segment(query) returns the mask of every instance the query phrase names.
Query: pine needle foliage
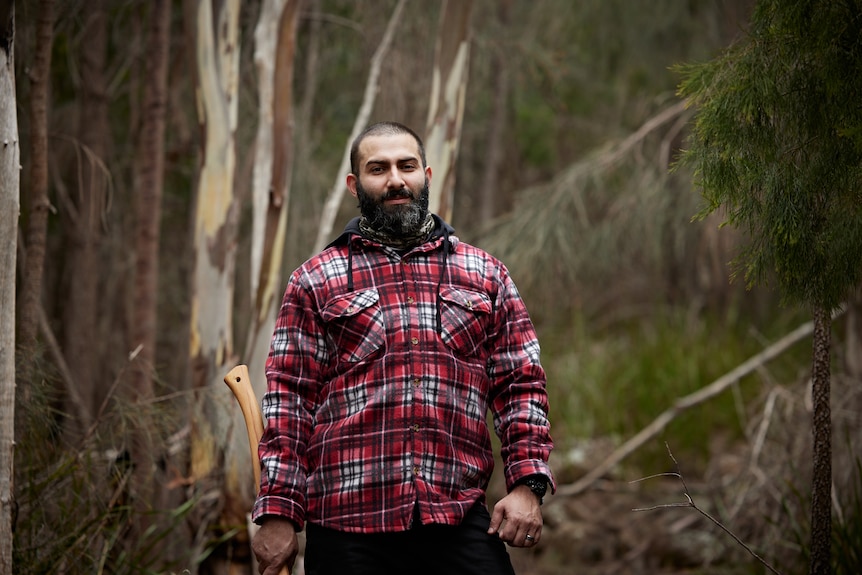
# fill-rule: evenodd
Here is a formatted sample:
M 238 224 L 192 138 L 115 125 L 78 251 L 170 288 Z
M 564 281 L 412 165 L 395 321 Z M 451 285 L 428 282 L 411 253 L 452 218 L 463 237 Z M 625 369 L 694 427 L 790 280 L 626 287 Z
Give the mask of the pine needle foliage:
M 733 275 L 743 274 L 748 285 L 769 283 L 764 280 L 774 272 L 784 301 L 806 302 L 834 311 L 862 277 L 862 120 L 862 4 L 851 0 L 813 0 L 799 1 L 761 0 L 755 8 L 749 33 L 711 62 L 678 66 L 682 79 L 678 92 L 696 109 L 692 135 L 678 165 L 692 166 L 705 203 L 697 217 L 704 217 L 723 208 L 724 224 L 747 230 L 749 239 L 733 263 Z

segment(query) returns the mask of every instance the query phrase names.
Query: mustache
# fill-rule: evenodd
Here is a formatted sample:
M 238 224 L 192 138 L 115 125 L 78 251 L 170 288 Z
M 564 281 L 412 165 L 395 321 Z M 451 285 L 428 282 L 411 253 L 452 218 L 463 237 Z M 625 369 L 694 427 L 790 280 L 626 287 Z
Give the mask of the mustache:
M 385 193 L 381 198 L 382 201 L 405 198 L 414 199 L 413 195 L 408 188 L 404 187 L 396 190 L 391 190 Z

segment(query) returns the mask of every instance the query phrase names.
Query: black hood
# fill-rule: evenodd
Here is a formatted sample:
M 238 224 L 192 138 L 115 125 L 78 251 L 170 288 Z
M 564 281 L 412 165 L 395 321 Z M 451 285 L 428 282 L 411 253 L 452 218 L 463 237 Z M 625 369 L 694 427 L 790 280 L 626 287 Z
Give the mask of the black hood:
M 360 217 L 358 216 L 353 218 L 349 221 L 340 235 L 327 245 L 327 247 L 338 246 L 348 244 L 351 236 L 362 236 L 359 226 Z M 454 228 L 435 214 L 431 214 L 435 222 L 435 226 L 430 235 L 428 240 L 434 240 L 441 237 L 450 237 L 454 235 Z M 450 246 L 450 252 L 454 246 Z

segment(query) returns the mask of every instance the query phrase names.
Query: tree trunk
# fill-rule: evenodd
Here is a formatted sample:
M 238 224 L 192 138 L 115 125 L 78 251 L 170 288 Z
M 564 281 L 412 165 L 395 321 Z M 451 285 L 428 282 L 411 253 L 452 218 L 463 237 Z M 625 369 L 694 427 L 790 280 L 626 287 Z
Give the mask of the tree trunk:
M 108 16 L 103 0 L 92 0 L 84 5 L 82 37 L 87 40 L 80 43 L 81 57 L 81 90 L 79 108 L 78 131 L 83 161 L 76 162 L 74 182 L 80 182 L 80 187 L 63 212 L 69 253 L 66 257 L 67 298 L 63 312 L 63 348 L 71 379 L 83 400 L 86 411 L 90 414 L 96 413 L 102 400 L 98 389 L 96 373 L 102 346 L 98 344 L 97 327 L 101 311 L 99 292 L 102 274 L 100 252 L 101 238 L 101 218 L 105 205 L 109 177 L 106 166 L 107 151 L 110 147 L 110 127 L 108 121 L 108 99 L 105 72 L 107 53 Z M 69 406 L 64 412 L 73 413 L 77 412 Z M 89 422 L 79 422 L 85 426 Z
M 291 178 L 294 156 L 293 140 L 294 136 L 293 84 L 298 16 L 304 4 L 302 0 L 271 0 L 264 2 L 256 32 L 256 49 L 255 60 L 258 70 L 260 93 L 259 117 L 254 174 L 251 280 L 252 308 L 253 315 L 244 355 L 259 398 L 265 389 L 263 369 L 276 317 L 275 313 L 281 297 L 281 267 L 285 244 Z
M 50 88 L 51 50 L 53 44 L 54 0 L 40 0 L 32 67 L 29 76 L 31 86 L 29 107 L 30 117 L 30 188 L 25 238 L 26 258 L 20 298 L 18 339 L 21 350 L 26 354 L 36 354 L 36 337 L 39 324 L 44 263 L 45 257 L 48 216 L 51 207 L 48 196 L 48 113 Z M 28 377 L 20 378 L 22 385 L 20 392 L 24 401 L 29 401 L 31 378 L 28 373 Z
M 296 106 L 294 139 L 303 144 L 295 147 L 295 166 L 310 166 L 318 137 L 315 120 L 317 96 L 320 83 L 320 68 L 322 36 L 322 19 L 320 6 L 321 0 L 306 0 L 304 4 L 304 21 L 306 28 L 300 32 L 304 38 L 303 47 L 305 54 L 301 82 L 296 87 L 302 91 Z M 320 216 L 318 204 L 314 199 L 317 194 L 314 182 L 315 175 L 308 170 L 299 169 L 294 171 L 292 180 L 291 207 L 288 217 L 285 260 L 291 264 L 303 260 L 307 257 L 310 244 L 309 238 L 314 238 L 319 226 Z
M 170 38 L 170 0 L 154 0 L 149 4 L 150 14 L 147 36 L 143 106 L 134 177 L 135 247 L 135 270 L 133 319 L 131 329 L 133 346 L 139 349 L 130 373 L 129 400 L 131 404 L 141 406 L 137 413 L 141 416 L 132 437 L 132 458 L 134 469 L 132 489 L 135 494 L 136 514 L 141 536 L 148 525 L 149 510 L 154 507 L 158 497 L 154 477 L 156 458 L 153 429 L 147 425 L 147 408 L 154 396 L 153 378 L 156 338 L 159 227 L 161 215 L 164 163 L 164 142 L 168 57 Z
M 232 442 L 231 435 L 244 434 L 244 426 L 233 424 L 234 401 L 222 378 L 236 360 L 233 348 L 233 300 L 235 280 L 237 202 L 233 188 L 236 158 L 235 137 L 237 123 L 240 43 L 239 38 L 240 0 L 197 0 L 194 5 L 198 109 L 203 138 L 203 164 L 200 171 L 194 216 L 194 239 L 195 261 L 192 281 L 190 333 L 190 363 L 196 395 L 190 418 L 192 429 L 190 470 L 200 493 L 223 488 L 223 465 L 234 465 L 238 462 L 224 459 L 226 445 Z M 216 504 L 236 512 L 228 525 L 244 524 L 246 510 L 241 508 L 241 502 L 219 500 Z
M 814 323 L 812 380 L 813 418 L 813 470 L 811 522 L 811 542 L 810 571 L 811 575 L 826 575 L 830 574 L 831 518 L 831 489 L 832 483 L 831 444 L 830 372 L 831 322 L 830 312 L 818 305 L 814 310 Z
M 433 171 L 433 179 L 429 209 L 451 222 L 456 169 L 456 161 L 464 111 L 468 73 L 470 46 L 470 19 L 472 0 L 447 1 L 443 4 L 436 45 L 432 89 L 425 140 L 426 154 Z
M 0 252 L 0 573 L 13 573 L 13 522 L 15 411 L 15 311 L 17 224 L 19 209 L 20 181 L 20 156 L 18 135 L 14 65 L 14 0 L 0 0 L 0 245 L 6 246 Z
M 499 180 L 505 151 L 504 131 L 506 126 L 509 83 L 508 65 L 505 60 L 506 56 L 502 47 L 497 45 L 492 54 L 491 72 L 494 79 L 493 108 L 488 127 L 487 150 L 479 193 L 478 222 L 480 227 L 489 223 L 496 215 L 496 209 L 500 202 Z M 511 7 L 511 0 L 503 0 L 498 5 L 497 16 L 499 21 L 500 29 L 505 30 L 509 24 L 509 15 Z

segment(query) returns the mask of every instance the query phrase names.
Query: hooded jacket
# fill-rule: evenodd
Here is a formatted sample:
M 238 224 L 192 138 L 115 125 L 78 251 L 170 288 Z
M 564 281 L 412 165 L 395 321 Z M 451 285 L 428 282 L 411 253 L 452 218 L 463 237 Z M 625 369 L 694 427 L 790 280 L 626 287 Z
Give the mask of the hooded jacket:
M 523 477 L 541 473 L 554 481 L 547 462 L 552 447 L 545 380 L 536 333 L 523 302 L 505 266 L 490 254 L 458 240 L 450 226 L 435 215 L 436 228 L 425 242 L 403 253 L 362 237 L 356 217 L 328 247 L 298 268 L 290 277 L 276 324 L 266 368 L 268 388 L 262 403 L 267 424 L 259 448 L 263 474 L 252 517 L 259 522 L 267 515 L 284 516 L 301 528 L 306 521 L 342 531 L 366 533 L 404 531 L 415 522 L 457 525 L 472 506 L 483 500 L 495 464 L 486 415 L 493 414 L 493 427 L 500 440 L 505 479 L 510 490 Z

